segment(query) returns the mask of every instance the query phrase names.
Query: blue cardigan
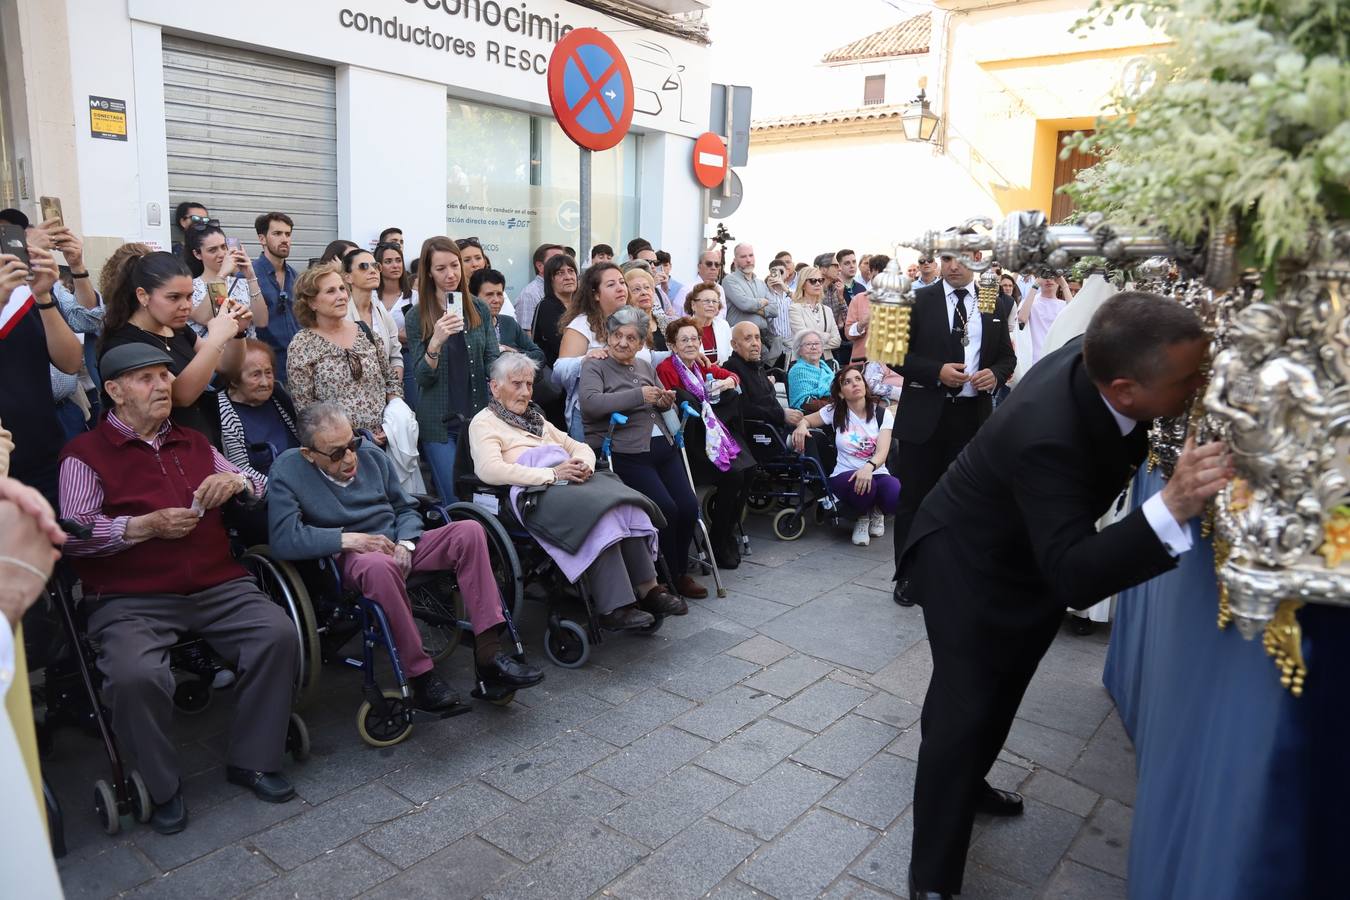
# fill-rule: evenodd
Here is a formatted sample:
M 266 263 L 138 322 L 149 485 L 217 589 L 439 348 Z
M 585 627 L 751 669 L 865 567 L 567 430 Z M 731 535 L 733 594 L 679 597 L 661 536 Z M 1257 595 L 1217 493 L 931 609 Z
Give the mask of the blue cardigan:
M 788 383 L 789 405 L 795 409 L 801 409 L 808 400 L 819 397 L 829 398 L 831 383 L 835 372 L 822 360 L 815 366 L 799 358 L 791 367 L 788 373 Z
M 315 559 L 340 553 L 343 532 L 381 534 L 393 541 L 418 539 L 424 529 L 414 501 L 402 490 L 395 471 L 384 452 L 368 441 L 363 441 L 358 450 L 358 468 L 352 483 L 343 488 L 328 478 L 316 465 L 305 459 L 298 447 L 284 451 L 271 467 L 267 502 L 270 546 L 279 558 L 289 560 Z

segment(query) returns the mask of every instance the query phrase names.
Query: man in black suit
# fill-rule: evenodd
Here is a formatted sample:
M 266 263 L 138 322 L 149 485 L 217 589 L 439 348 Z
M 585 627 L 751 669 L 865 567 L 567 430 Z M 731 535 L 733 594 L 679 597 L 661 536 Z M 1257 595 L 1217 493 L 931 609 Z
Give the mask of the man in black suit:
M 1233 474 L 1224 445 L 1186 446 L 1166 487 L 1120 521 L 1098 531 L 1095 524 L 1117 498 L 1146 454 L 1149 419 L 1183 414 L 1202 381 L 1200 369 L 1209 345 L 1197 317 L 1174 301 L 1138 291 L 1112 297 L 1095 315 L 1085 334 L 1038 362 L 999 413 L 983 427 L 925 500 L 915 518 L 899 564 L 923 607 L 934 667 L 921 718 L 922 737 L 915 791 L 911 897 L 936 898 L 959 892 L 975 812 L 1009 816 L 1022 812 L 1022 797 L 990 787 L 984 779 L 1003 744 L 1027 686 L 1056 633 L 1066 606 L 1081 609 L 1176 566 L 1175 557 L 1192 545 L 1188 523 Z
M 902 488 L 894 525 L 894 537 L 897 563 L 895 601 L 904 606 L 913 606 L 913 596 L 899 572 L 898 563 L 913 518 L 924 498 L 993 411 L 992 395 L 1013 375 L 1017 361 L 1007 325 L 1013 310 L 1010 300 L 1000 297 L 993 313 L 978 313 L 974 273 L 950 254 L 942 256 L 942 280 L 915 291 L 908 352 L 898 370 L 906 379 L 896 411 L 894 434 L 900 443 L 894 470 Z

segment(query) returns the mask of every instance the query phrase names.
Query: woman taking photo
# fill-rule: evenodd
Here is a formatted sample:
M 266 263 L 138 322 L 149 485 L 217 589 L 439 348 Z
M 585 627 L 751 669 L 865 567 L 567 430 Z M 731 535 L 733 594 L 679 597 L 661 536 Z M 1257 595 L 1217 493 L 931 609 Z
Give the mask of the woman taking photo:
M 531 337 L 544 353 L 546 365 L 553 366 L 558 358 L 562 341 L 561 321 L 575 294 L 578 284 L 578 275 L 575 260 L 563 253 L 549 258 L 545 264 L 543 273 L 544 295 L 536 310 L 536 316 Z
M 360 249 L 349 251 L 341 262 L 349 294 L 348 316 L 370 332 L 384 348 L 389 366 L 398 380 L 402 384 L 404 371 L 397 324 L 383 304 L 376 299 L 376 291 L 380 280 L 379 265 L 371 252 Z
M 275 380 L 275 353 L 269 345 L 257 339 L 246 339 L 241 367 L 228 373 L 226 390 L 216 392 L 221 438 L 221 449 L 227 460 L 242 470 L 252 470 L 264 476 L 269 472 L 273 460 L 283 451 L 300 445 L 295 425 L 297 414 L 291 399 Z
M 624 277 L 629 293 L 629 302 L 648 315 L 650 323 L 649 331 L 644 342 L 648 350 L 657 351 L 663 354 L 669 350 L 664 332 L 669 321 L 662 306 L 657 300 L 655 280 L 649 271 L 640 267 L 629 268 Z
M 342 407 L 349 417 L 353 430 L 369 430 L 381 447 L 387 443 L 383 428 L 385 406 L 390 399 L 401 396 L 401 381 L 394 377 L 385 346 L 376 338 L 368 337 L 348 315 L 350 303 L 343 271 L 339 264 L 318 264 L 302 273 L 296 283 L 294 304 L 297 320 L 303 327 L 289 345 L 287 357 L 287 382 L 296 408 L 301 410 L 316 402 L 332 402 Z
M 793 442 L 799 452 L 803 451 L 809 436 L 809 429 L 827 425 L 833 426 L 837 458 L 830 480 L 831 491 L 856 518 L 851 543 L 867 547 L 871 537 L 882 537 L 885 532 L 885 516 L 894 513 L 898 504 L 900 484 L 885 468 L 890 446 L 895 413 L 868 391 L 862 372 L 854 366 L 840 371 L 831 382 L 831 402 L 818 411 L 805 416 L 794 431 Z
M 800 274 L 789 311 L 789 322 L 791 334 L 795 336 L 805 329 L 812 329 L 822 336 L 825 351 L 833 351 L 840 346 L 841 340 L 834 313 L 824 302 L 824 277 L 818 268 L 810 265 Z
M 476 476 L 488 484 L 528 487 L 567 483 L 566 501 L 573 510 L 571 494 L 591 482 L 596 460 L 594 451 L 587 445 L 571 438 L 543 419 L 540 408 L 531 402 L 537 362 L 521 354 L 502 354 L 493 365 L 490 387 L 494 398 L 470 423 L 470 444 Z M 577 533 L 572 539 L 579 550 L 572 554 L 531 530 L 568 580 L 574 583 L 586 575 L 600 625 L 610 631 L 650 627 L 654 614 L 684 614 L 688 605 L 659 585 L 654 563 L 657 531 L 648 514 L 637 502 L 650 503 L 646 497 L 633 496 L 634 503 L 612 507 L 597 518 L 572 516 Z
M 499 351 L 488 307 L 470 296 L 457 244 L 448 237 L 435 236 L 424 241 L 418 263 L 418 303 L 408 313 L 405 321 L 419 394 L 416 411 L 423 455 L 430 466 L 439 497 L 446 503 L 455 502 L 454 468 L 456 444 L 459 431 L 489 400 L 487 374 Z
M 1031 363 L 1038 361 L 1043 354 L 1045 341 L 1052 325 L 1073 298 L 1073 293 L 1062 275 L 1057 276 L 1047 270 L 1038 278 L 1039 290 L 1024 301 L 1018 313 L 1019 328 L 1028 330 L 1030 338 Z
M 820 331 L 807 329 L 794 334 L 792 353 L 795 360 L 788 372 L 788 392 L 789 406 L 807 413 L 814 412 L 829 402 L 830 387 L 836 371 L 824 360 L 825 343 Z
M 584 435 L 582 414 L 577 401 L 578 395 L 577 385 L 583 358 L 602 358 L 608 354 L 605 322 L 610 316 L 628 304 L 628 289 L 620 268 L 612 263 L 599 263 L 587 269 L 568 309 L 561 322 L 562 334 L 559 357 L 554 370 L 555 382 L 566 392 L 565 413 L 570 435 L 580 440 Z M 650 366 L 652 357 L 643 342 L 636 354 Z
M 224 284 L 229 299 L 251 310 L 253 314 L 248 336 L 253 336 L 256 328 L 266 326 L 268 322 L 268 307 L 259 287 L 252 261 L 240 246 L 229 247 L 224 232 L 217 226 L 209 225 L 189 230 L 188 247 L 202 267 L 201 275 L 193 279 L 193 330 L 204 336 L 206 324 L 214 317 L 220 304 L 218 300 L 209 296 L 209 284 Z
M 693 319 L 700 332 L 702 352 L 710 359 L 714 359 L 718 364 L 725 363 L 732 353 L 731 338 L 731 328 L 724 317 L 719 316 L 722 306 L 722 294 L 717 285 L 711 282 L 703 282 L 691 288 L 685 298 L 684 312 Z
M 666 337 L 675 352 L 655 369 L 664 388 L 675 392 L 677 405 L 688 401 L 701 415 L 688 421 L 685 433 L 687 451 L 695 483 L 715 486 L 708 523 L 715 557 L 719 567 L 733 569 L 739 566 L 741 559 L 735 530 L 744 510 L 749 473 L 756 465 L 745 440 L 739 392 L 739 377 L 716 364 L 708 364 L 702 350 L 701 330 L 692 318 L 683 317 L 670 323 Z
M 611 459 L 613 470 L 629 486 L 653 500 L 667 521 L 660 531 L 660 544 L 677 591 L 682 596 L 694 599 L 706 598 L 708 590 L 687 574 L 689 551 L 698 515 L 698 504 L 663 413 L 674 405 L 675 393 L 664 389 L 650 363 L 639 356 L 649 325 L 646 314 L 634 307 L 622 306 L 605 319 L 606 354 L 588 357 L 582 365 L 578 392 L 587 443 L 598 449 L 609 430 L 611 413 L 619 412 L 628 417 L 627 422 L 614 428 Z M 582 290 L 591 277 L 589 269 Z
M 211 416 L 201 409 L 202 396 L 215 374 L 235 370 L 243 363 L 243 337 L 252 317 L 249 308 L 228 299 L 206 325 L 206 335 L 200 338 L 188 325 L 193 306 L 192 280 L 187 266 L 181 259 L 165 252 L 152 252 L 145 244 L 127 244 L 115 251 L 102 270 L 100 286 L 106 304 L 105 325 L 99 345 L 99 355 L 121 344 L 140 342 L 164 350 L 174 360 L 169 368 L 175 377 L 171 390 L 173 405 L 172 420 L 179 425 L 194 428 L 214 438 Z

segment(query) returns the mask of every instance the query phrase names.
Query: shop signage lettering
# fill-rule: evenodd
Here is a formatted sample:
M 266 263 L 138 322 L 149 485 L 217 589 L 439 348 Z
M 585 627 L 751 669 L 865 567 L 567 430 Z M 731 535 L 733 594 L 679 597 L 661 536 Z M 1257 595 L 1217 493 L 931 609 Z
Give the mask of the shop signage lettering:
M 400 21 L 398 15 L 374 14 L 343 7 L 337 15 L 342 27 L 371 35 L 472 59 L 481 55 L 487 62 L 544 76 L 547 72 L 549 52 L 529 49 L 490 39 L 479 45 L 476 41 L 426 25 L 415 25 Z M 391 0 L 406 5 L 441 11 L 451 23 L 463 22 L 486 26 L 552 45 L 573 29 L 572 25 L 562 22 L 558 13 L 549 16 L 531 12 L 528 3 L 499 3 L 494 0 Z

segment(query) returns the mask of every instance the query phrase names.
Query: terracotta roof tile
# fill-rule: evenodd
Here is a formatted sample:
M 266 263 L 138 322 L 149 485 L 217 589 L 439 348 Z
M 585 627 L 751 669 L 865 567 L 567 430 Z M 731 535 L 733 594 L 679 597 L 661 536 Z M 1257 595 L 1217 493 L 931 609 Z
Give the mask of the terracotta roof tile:
M 906 20 L 831 51 L 823 57 L 822 62 L 827 63 L 852 62 L 865 60 L 926 53 L 930 47 L 931 14 L 927 13 Z
M 800 114 L 761 119 L 757 119 L 752 122 L 752 131 L 765 131 L 812 125 L 841 124 L 870 120 L 879 120 L 897 118 L 903 113 L 908 105 L 876 105 L 856 109 L 828 112 Z

